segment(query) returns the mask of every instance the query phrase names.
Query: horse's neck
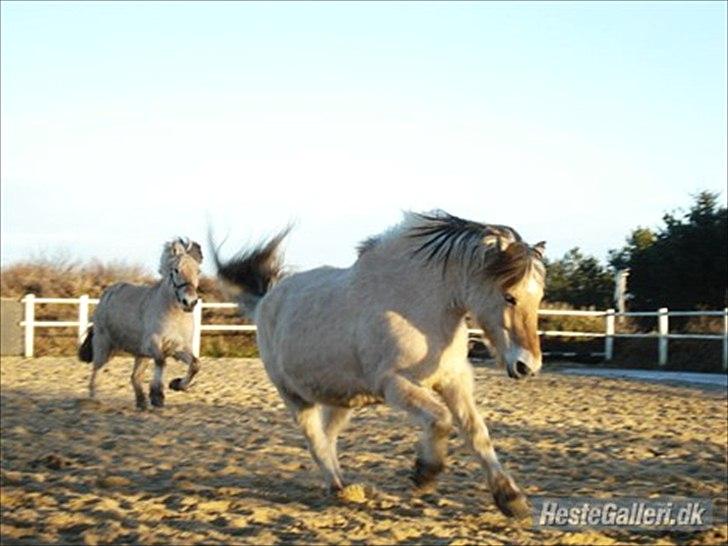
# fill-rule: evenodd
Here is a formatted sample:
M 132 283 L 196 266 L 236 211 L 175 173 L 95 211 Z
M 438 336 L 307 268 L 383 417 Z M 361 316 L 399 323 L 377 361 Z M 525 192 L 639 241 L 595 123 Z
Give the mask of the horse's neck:
M 423 322 L 434 325 L 446 336 L 453 334 L 460 328 L 464 327 L 466 310 L 463 304 L 460 275 L 451 267 L 445 270 L 438 264 L 427 265 L 414 261 L 403 254 L 401 259 L 393 258 L 384 248 L 375 256 L 371 256 L 369 263 L 362 263 L 360 274 L 372 275 L 369 289 L 382 292 L 387 305 L 407 316 L 414 317 Z
M 164 311 L 166 313 L 174 313 L 178 311 L 181 312 L 173 289 L 170 285 L 166 278 L 162 278 L 155 286 L 155 292 L 158 303 Z

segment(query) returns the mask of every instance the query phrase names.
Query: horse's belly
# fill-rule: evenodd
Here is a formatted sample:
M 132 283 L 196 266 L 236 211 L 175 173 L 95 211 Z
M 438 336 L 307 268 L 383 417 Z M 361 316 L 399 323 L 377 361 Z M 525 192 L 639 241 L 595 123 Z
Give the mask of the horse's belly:
M 369 393 L 359 393 L 352 395 L 336 396 L 325 398 L 318 402 L 328 405 L 346 408 L 358 408 L 383 403 L 384 401 L 382 397 Z
M 348 382 L 344 376 L 339 376 L 336 381 L 328 380 L 322 380 L 320 377 L 318 381 L 311 377 L 298 382 L 301 393 L 306 398 L 312 401 L 333 406 L 349 408 L 355 408 L 384 402 L 382 397 L 373 392 L 360 380 L 353 378 Z
M 142 347 L 141 343 L 142 335 L 141 329 L 128 328 L 128 329 L 112 327 L 108 329 L 113 346 L 118 350 L 121 350 L 136 355 L 142 355 Z
M 294 361 L 290 359 L 279 367 L 276 374 L 270 374 L 274 382 L 279 381 L 302 398 L 311 402 L 346 408 L 355 408 L 383 402 L 383 398 L 371 389 L 363 377 L 344 362 L 333 366 L 326 366 L 320 361 L 315 363 L 311 362 Z

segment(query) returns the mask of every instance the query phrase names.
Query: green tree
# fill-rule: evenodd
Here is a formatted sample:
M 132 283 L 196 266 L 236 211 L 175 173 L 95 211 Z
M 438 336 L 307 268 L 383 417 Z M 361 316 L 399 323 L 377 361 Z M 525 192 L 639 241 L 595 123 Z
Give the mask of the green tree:
M 613 288 L 612 274 L 594 257 L 585 255 L 576 247 L 569 250 L 561 259 L 546 262 L 547 276 L 545 299 L 550 302 L 558 302 L 567 303 L 575 307 L 585 307 L 594 306 L 602 308 L 610 305 Z
M 654 243 L 656 239 L 656 235 L 649 228 L 637 227 L 630 235 L 627 239 L 627 243 L 622 249 L 609 251 L 609 256 L 608 260 L 610 265 L 616 270 L 620 270 L 629 267 L 632 257 L 642 252 Z
M 694 196 L 692 205 L 688 211 L 682 213 L 674 212 L 663 215 L 664 225 L 653 234 L 649 229 L 637 228 L 627 240 L 625 247 L 610 252 L 610 264 L 615 268 L 630 267 L 628 290 L 633 295 L 632 308 L 651 309 L 664 306 L 676 309 L 690 309 L 703 307 L 718 308 L 728 304 L 726 284 L 728 276 L 728 213 L 726 207 L 719 204 L 717 193 L 703 191 Z

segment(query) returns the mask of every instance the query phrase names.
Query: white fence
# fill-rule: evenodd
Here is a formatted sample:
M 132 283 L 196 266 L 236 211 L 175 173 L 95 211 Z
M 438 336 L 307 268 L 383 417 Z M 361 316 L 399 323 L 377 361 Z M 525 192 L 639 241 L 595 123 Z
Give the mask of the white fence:
M 613 309 L 602 311 L 558 310 L 539 309 L 539 316 L 563 316 L 604 317 L 604 332 L 586 332 L 553 330 L 539 331 L 539 334 L 548 337 L 571 337 L 604 338 L 604 358 L 608 361 L 613 358 L 614 338 L 652 338 L 658 341 L 658 364 L 663 367 L 668 361 L 668 344 L 670 339 L 722 340 L 722 365 L 724 370 L 728 369 L 728 308 L 721 311 L 669 311 L 666 307 L 653 312 L 632 312 L 618 313 Z M 29 293 L 21 300 L 25 306 L 24 319 L 21 323 L 25 333 L 25 357 L 32 357 L 33 353 L 35 328 L 65 327 L 77 327 L 79 343 L 82 340 L 89 325 L 89 307 L 98 303 L 99 300 L 83 295 L 78 298 L 39 298 Z M 193 352 L 199 357 L 201 337 L 204 332 L 214 331 L 223 332 L 254 332 L 257 328 L 253 325 L 223 324 L 203 324 L 202 319 L 202 309 L 238 308 L 236 303 L 209 303 L 200 301 L 193 311 L 194 325 Z M 704 316 L 723 317 L 723 334 L 678 334 L 669 332 L 669 318 L 680 316 Z M 36 304 L 70 304 L 78 306 L 78 321 L 35 321 L 35 308 Z M 652 316 L 657 317 L 657 330 L 649 333 L 617 333 L 615 327 L 615 318 L 620 317 L 645 317 Z M 481 335 L 482 331 L 471 328 L 470 335 Z

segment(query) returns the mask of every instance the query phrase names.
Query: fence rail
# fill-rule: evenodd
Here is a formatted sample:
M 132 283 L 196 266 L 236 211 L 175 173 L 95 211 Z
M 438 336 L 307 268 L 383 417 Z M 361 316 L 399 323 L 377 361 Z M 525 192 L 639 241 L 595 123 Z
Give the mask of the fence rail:
M 613 359 L 614 338 L 652 338 L 658 341 L 658 365 L 663 366 L 667 365 L 669 339 L 722 340 L 722 370 L 728 369 L 728 308 L 718 311 L 670 311 L 666 308 L 661 308 L 656 311 L 617 312 L 613 309 L 601 310 L 559 310 L 547 309 L 539 310 L 539 317 L 554 316 L 604 317 L 604 331 L 598 332 L 565 331 L 559 330 L 540 330 L 539 334 L 545 337 L 573 337 L 604 338 L 604 346 L 603 357 L 608 361 Z M 36 328 L 72 327 L 77 328 L 79 344 L 83 339 L 90 323 L 89 318 L 90 305 L 97 305 L 100 300 L 83 295 L 77 298 L 43 298 L 28 294 L 21 299 L 24 304 L 24 319 L 20 324 L 24 329 L 25 338 L 24 350 L 26 358 L 34 355 L 34 334 Z M 200 302 L 193 311 L 194 330 L 192 350 L 199 357 L 202 332 L 255 332 L 257 327 L 247 324 L 203 324 L 202 310 L 207 309 L 236 309 L 238 304 L 227 302 Z M 691 334 L 669 333 L 669 317 L 688 317 L 691 316 L 723 317 L 723 334 Z M 78 321 L 35 321 L 35 306 L 39 304 L 74 304 L 78 306 Z M 648 333 L 617 333 L 615 327 L 616 317 L 657 317 L 657 331 Z M 481 336 L 483 331 L 476 329 L 469 329 L 470 336 Z

